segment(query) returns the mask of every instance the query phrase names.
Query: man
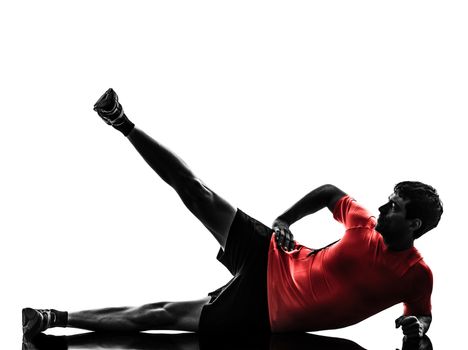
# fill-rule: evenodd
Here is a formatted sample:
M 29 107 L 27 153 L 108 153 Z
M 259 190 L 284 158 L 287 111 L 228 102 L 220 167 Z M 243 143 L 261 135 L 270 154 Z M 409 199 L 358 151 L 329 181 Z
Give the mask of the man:
M 378 221 L 353 199 L 333 185 L 324 185 L 312 191 L 275 220 L 271 229 L 232 206 L 198 179 L 181 159 L 137 128 L 126 116 L 115 92 L 110 88 L 95 104 L 94 109 L 105 122 L 124 134 L 154 171 L 176 191 L 187 208 L 205 225 L 221 246 L 217 258 L 234 275 L 230 282 L 199 300 L 180 302 L 158 302 L 136 307 L 117 307 L 68 313 L 52 309 L 23 309 L 23 333 L 30 337 L 51 327 L 62 326 L 104 331 L 176 330 L 204 332 L 238 331 L 243 332 L 269 332 L 312 331 L 349 326 L 400 302 L 404 302 L 404 314 L 396 320 L 396 327 L 402 326 L 403 332 L 409 338 L 422 337 L 428 330 L 431 320 L 431 308 L 432 274 L 413 244 L 414 240 L 437 225 L 443 210 L 437 192 L 430 186 L 417 182 L 404 182 L 397 184 L 387 203 L 379 208 L 380 214 Z M 295 221 L 326 207 L 333 213 L 334 218 L 344 224 L 346 232 L 340 241 L 319 250 L 314 250 L 296 243 L 289 228 Z

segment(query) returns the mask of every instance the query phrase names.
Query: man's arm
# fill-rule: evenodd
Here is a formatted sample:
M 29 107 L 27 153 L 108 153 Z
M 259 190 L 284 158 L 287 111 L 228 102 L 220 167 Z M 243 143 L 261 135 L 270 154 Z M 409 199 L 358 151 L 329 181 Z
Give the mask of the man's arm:
M 275 232 L 278 246 L 282 247 L 288 251 L 292 250 L 294 246 L 293 236 L 288 227 L 295 222 L 306 216 L 316 212 L 327 206 L 332 213 L 338 200 L 347 194 L 333 185 L 328 184 L 316 188 L 300 200 L 276 219 L 273 223 L 273 228 Z
M 280 215 L 277 219 L 290 225 L 304 217 L 320 210 L 327 206 L 332 213 L 338 200 L 347 194 L 334 185 L 326 184 L 315 189 L 301 199 L 284 213 Z
M 432 316 L 401 316 L 397 319 L 395 321 L 396 328 L 402 327 L 402 330 L 405 336 L 410 339 L 415 338 L 419 338 L 423 337 L 428 330 L 432 321 Z

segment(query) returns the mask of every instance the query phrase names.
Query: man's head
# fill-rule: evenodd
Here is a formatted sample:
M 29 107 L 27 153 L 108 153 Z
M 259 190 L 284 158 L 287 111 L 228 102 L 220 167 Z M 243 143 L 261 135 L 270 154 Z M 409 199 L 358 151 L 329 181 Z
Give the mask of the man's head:
M 436 190 L 432 187 L 421 182 L 409 181 L 405 181 L 397 184 L 394 188 L 394 192 L 389 198 L 389 202 L 379 208 L 380 214 L 377 224 L 376 230 L 381 233 L 387 245 L 392 246 L 403 246 L 418 238 L 428 231 L 437 226 L 443 211 L 443 207 Z

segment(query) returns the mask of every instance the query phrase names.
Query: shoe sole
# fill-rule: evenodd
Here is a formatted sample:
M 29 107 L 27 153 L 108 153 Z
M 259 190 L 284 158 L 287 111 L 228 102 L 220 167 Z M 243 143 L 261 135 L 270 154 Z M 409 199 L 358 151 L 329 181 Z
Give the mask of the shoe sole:
M 36 310 L 31 308 L 24 308 L 22 311 L 22 315 L 23 335 L 24 337 L 31 338 L 40 333 L 41 331 L 41 320 Z
M 115 91 L 111 88 L 109 88 L 98 100 L 94 105 L 94 108 L 93 108 L 95 111 L 100 110 L 109 103 L 109 101 L 114 100 L 116 95 Z

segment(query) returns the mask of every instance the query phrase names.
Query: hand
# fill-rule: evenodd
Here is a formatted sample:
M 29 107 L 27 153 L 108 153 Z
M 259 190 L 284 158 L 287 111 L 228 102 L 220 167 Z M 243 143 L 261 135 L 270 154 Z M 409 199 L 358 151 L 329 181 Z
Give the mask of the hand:
M 433 347 L 431 342 L 427 335 L 425 335 L 421 338 L 407 340 L 406 335 L 403 340 L 403 344 L 402 345 L 401 350 L 433 350 Z
M 285 221 L 276 220 L 273 224 L 273 229 L 275 234 L 277 246 L 281 248 L 285 251 L 292 251 L 294 248 L 296 243 L 294 239 L 293 235 L 289 229 L 289 225 L 284 222 Z
M 407 339 L 418 339 L 424 336 L 424 331 L 423 326 L 417 317 L 413 316 L 401 316 L 395 320 L 395 324 L 396 328 L 402 327 L 403 333 Z

